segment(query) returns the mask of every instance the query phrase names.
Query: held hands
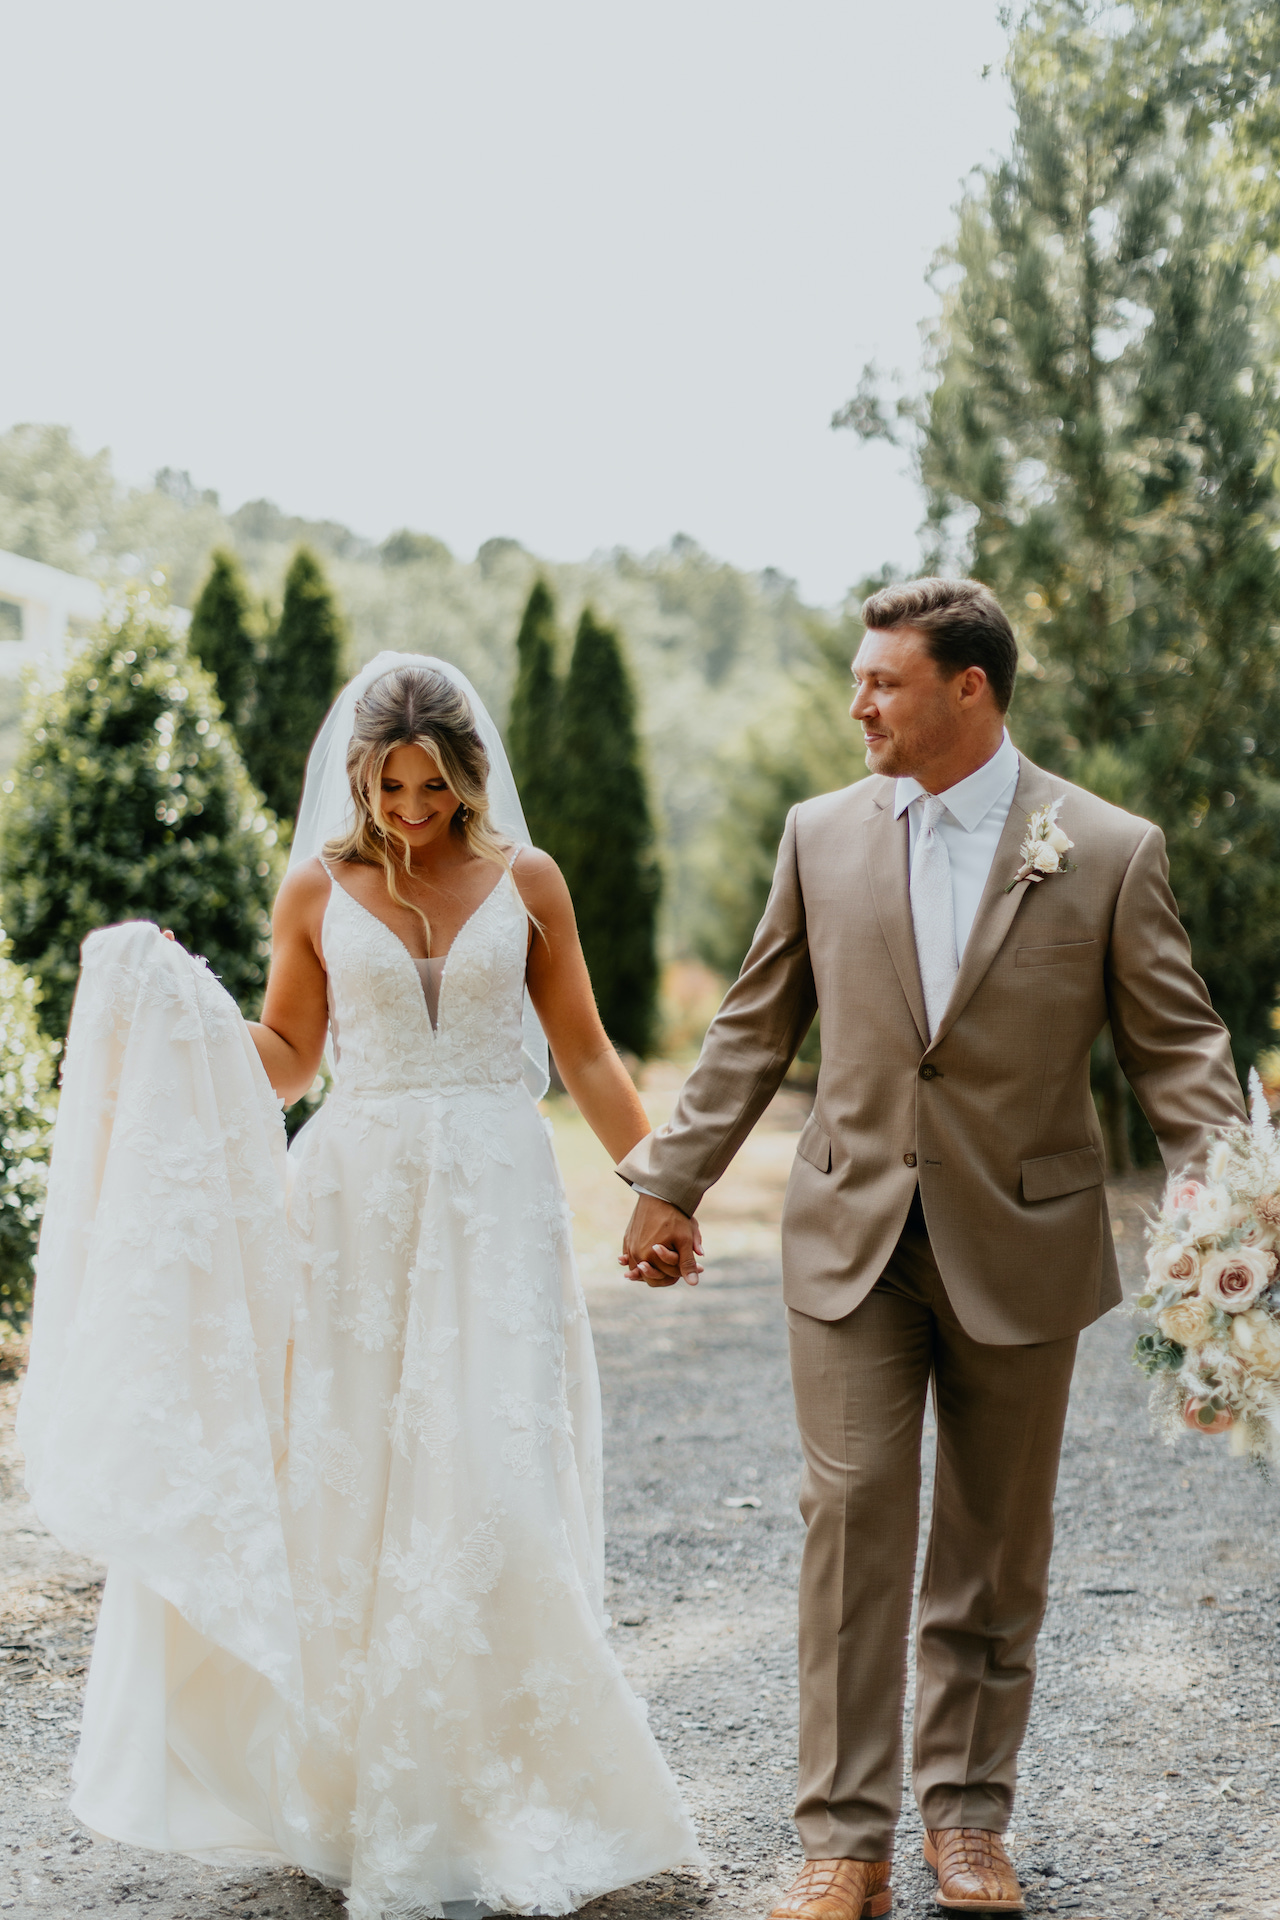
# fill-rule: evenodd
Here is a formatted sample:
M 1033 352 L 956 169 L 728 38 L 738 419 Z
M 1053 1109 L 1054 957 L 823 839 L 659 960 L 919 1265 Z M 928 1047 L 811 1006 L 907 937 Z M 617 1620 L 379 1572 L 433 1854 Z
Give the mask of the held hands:
M 624 1237 L 624 1251 L 619 1261 L 630 1281 L 642 1281 L 653 1288 L 675 1285 L 682 1278 L 691 1286 L 697 1285 L 701 1271 L 702 1240 L 698 1222 L 655 1196 L 639 1195 Z

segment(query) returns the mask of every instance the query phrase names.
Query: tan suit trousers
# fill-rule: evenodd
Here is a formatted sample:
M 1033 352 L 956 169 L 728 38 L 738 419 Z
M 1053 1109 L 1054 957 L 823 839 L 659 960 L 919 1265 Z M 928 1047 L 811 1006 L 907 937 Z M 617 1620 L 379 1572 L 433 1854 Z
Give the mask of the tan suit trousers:
M 908 1634 L 918 1539 L 921 1439 L 927 1393 L 933 1387 L 938 1434 L 932 1517 L 920 1593 L 914 1728 L 913 1786 L 925 1826 L 1006 1829 L 1012 1812 L 1018 1752 L 1030 1713 L 1037 1635 L 1046 1605 L 1056 1477 L 1077 1336 L 1020 1346 L 978 1344 L 965 1333 L 949 1304 L 930 1246 L 918 1195 L 887 1269 L 860 1305 L 844 1319 L 828 1321 L 788 1312 L 793 1382 L 805 1462 L 801 1506 L 807 1529 L 800 1585 L 800 1764 L 796 1822 L 807 1857 L 890 1858 L 902 1792 L 902 1728 Z

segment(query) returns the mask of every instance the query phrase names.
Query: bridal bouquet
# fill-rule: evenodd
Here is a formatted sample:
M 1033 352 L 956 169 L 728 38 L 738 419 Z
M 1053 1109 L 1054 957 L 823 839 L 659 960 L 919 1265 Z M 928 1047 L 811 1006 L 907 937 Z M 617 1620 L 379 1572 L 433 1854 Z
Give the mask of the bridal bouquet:
M 1257 1072 L 1250 1074 L 1250 1122 L 1223 1132 L 1209 1151 L 1205 1181 L 1170 1179 L 1159 1215 L 1148 1223 L 1147 1285 L 1137 1304 L 1154 1322 L 1137 1340 L 1133 1360 L 1152 1377 L 1152 1413 L 1170 1438 L 1182 1423 L 1213 1434 L 1229 1429 L 1231 1451 L 1280 1465 L 1280 1136 L 1273 1127 Z

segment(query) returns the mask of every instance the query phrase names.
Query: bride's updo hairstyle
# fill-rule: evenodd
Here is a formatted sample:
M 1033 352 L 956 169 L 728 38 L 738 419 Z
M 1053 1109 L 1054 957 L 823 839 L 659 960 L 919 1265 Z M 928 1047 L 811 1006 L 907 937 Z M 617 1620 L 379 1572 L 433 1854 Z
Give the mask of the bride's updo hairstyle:
M 432 668 L 398 667 L 372 681 L 357 704 L 345 763 L 356 816 L 350 831 L 325 843 L 325 859 L 382 866 L 391 899 L 422 918 L 430 951 L 432 933 L 426 914 L 399 891 L 396 870 L 411 871 L 410 847 L 383 813 L 380 784 L 386 759 L 397 746 L 418 745 L 434 759 L 450 789 L 461 803 L 450 821 L 449 831 L 464 841 L 473 855 L 510 872 L 509 847 L 490 823 L 487 785 L 490 763 L 465 694 L 447 676 Z

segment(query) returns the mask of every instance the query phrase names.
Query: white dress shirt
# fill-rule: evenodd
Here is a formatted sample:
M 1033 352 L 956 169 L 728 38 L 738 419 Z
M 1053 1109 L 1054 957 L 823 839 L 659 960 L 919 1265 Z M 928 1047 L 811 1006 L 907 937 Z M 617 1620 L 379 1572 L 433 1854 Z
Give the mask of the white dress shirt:
M 1006 729 L 997 752 L 978 770 L 938 796 L 947 808 L 937 826 L 950 860 L 957 958 L 962 958 L 1012 801 L 1019 771 L 1019 758 Z M 898 777 L 896 784 L 894 819 L 908 811 L 910 849 L 914 853 L 925 791 L 914 777 Z

